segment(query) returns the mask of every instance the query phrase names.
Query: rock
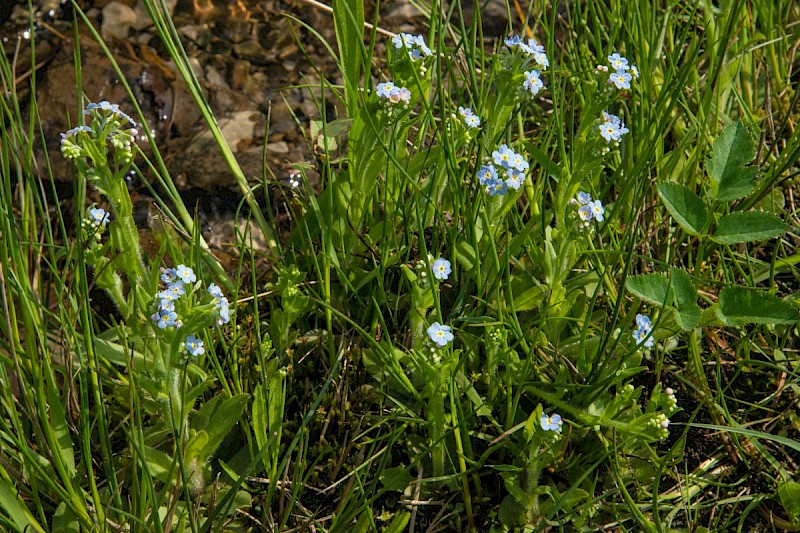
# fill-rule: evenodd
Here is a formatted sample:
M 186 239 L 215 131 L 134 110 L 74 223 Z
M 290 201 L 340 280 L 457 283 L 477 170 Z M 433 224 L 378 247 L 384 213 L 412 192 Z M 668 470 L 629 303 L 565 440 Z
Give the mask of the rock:
M 113 1 L 107 5 L 102 9 L 102 17 L 101 34 L 106 38 L 127 39 L 129 31 L 133 24 L 137 22 L 137 14 L 132 8 L 117 1 Z
M 267 143 L 267 150 L 273 153 L 280 154 L 287 154 L 290 150 L 288 144 L 284 141 L 278 141 L 280 142 Z
M 152 25 L 152 21 L 146 8 L 143 0 L 139 0 L 134 10 L 136 17 L 133 27 L 138 30 L 146 28 Z M 173 15 L 178 0 L 164 0 L 168 11 L 170 15 Z

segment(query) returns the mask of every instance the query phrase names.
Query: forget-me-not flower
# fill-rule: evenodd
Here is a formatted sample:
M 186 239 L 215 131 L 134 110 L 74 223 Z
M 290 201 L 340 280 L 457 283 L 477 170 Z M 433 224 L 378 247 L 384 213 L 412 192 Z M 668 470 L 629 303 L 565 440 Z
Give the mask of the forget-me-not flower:
M 447 260 L 440 257 L 433 262 L 432 267 L 433 276 L 437 279 L 442 281 L 447 279 L 452 271 L 451 267 L 451 263 Z
M 491 180 L 495 180 L 498 178 L 497 171 L 493 165 L 489 164 L 480 167 L 477 173 L 479 181 L 481 185 L 487 185 Z
M 189 354 L 193 356 L 197 356 L 204 353 L 204 342 L 193 335 L 189 335 L 186 340 L 184 345 Z
M 100 208 L 92 208 L 89 213 L 90 215 L 91 221 L 94 226 L 98 227 L 106 225 L 109 221 L 109 215 L 104 209 Z
M 632 78 L 631 74 L 630 74 L 623 70 L 617 70 L 609 76 L 609 83 L 613 83 L 618 89 L 629 89 Z
M 562 428 L 563 421 L 560 415 L 556 414 L 549 416 L 543 413 L 540 420 L 540 424 L 543 430 L 548 431 L 560 432 Z
M 610 64 L 612 69 L 616 70 L 621 70 L 625 71 L 629 69 L 628 62 L 626 58 L 616 52 L 608 56 L 608 60 Z
M 197 279 L 196 275 L 191 268 L 181 264 L 176 267 L 175 271 L 176 275 L 182 282 L 187 284 L 194 283 Z
M 523 88 L 528 91 L 534 96 L 544 87 L 543 83 L 540 78 L 540 73 L 536 70 L 532 70 L 524 73 L 526 79 L 523 83 Z
M 438 347 L 442 347 L 446 346 L 448 342 L 452 341 L 454 337 L 449 326 L 439 324 L 438 322 L 434 322 L 427 330 L 427 333 L 431 341 L 435 343 Z
M 650 334 L 652 330 L 652 325 L 650 319 L 647 315 L 637 314 L 636 319 L 637 328 L 632 335 L 637 344 L 640 345 L 643 343 L 644 347 L 652 347 L 654 343 L 654 339 Z

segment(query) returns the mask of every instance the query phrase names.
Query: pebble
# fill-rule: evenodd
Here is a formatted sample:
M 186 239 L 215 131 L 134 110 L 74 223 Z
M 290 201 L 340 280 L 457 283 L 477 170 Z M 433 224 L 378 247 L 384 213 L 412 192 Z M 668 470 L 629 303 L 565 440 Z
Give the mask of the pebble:
M 102 10 L 102 17 L 101 34 L 106 38 L 127 39 L 129 30 L 137 20 L 137 13 L 130 7 L 117 1 L 113 1 L 105 6 Z

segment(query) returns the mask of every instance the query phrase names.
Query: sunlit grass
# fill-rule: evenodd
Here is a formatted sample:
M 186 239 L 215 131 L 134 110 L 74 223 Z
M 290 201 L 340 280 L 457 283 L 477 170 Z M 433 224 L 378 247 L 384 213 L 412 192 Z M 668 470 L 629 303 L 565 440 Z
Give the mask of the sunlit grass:
M 133 153 L 135 169 L 157 179 L 165 196 L 155 200 L 170 220 L 155 235 L 159 253 L 135 266 L 117 245 L 137 230 L 124 225 L 127 191 L 106 192 L 114 215 L 101 252 L 81 227 L 88 214 L 87 192 L 99 183 L 75 158 L 74 203 L 61 202 L 51 170 L 34 159 L 46 144 L 32 76 L 30 102 L 19 102 L 10 57 L 0 59 L 3 86 L 0 196 L 0 325 L 0 528 L 11 531 L 137 530 L 483 531 L 616 528 L 627 531 L 799 529 L 800 525 L 797 430 L 797 219 L 793 203 L 800 150 L 795 73 L 800 10 L 793 2 L 581 2 L 508 6 L 511 33 L 543 44 L 549 66 L 499 39 L 483 38 L 479 16 L 464 21 L 460 5 L 420 4 L 430 23 L 416 44 L 418 59 L 364 22 L 382 22 L 355 0 L 334 0 L 331 21 L 338 42 L 323 43 L 340 70 L 344 86 L 325 79 L 316 90 L 319 113 L 305 133 L 322 183 L 311 187 L 306 164 L 297 164 L 299 187 L 285 187 L 266 172 L 256 188 L 285 198 L 291 228 L 278 229 L 225 143 L 175 30 L 158 1 L 146 1 L 156 29 L 223 154 L 253 221 L 268 240 L 268 269 L 245 235 L 237 235 L 238 265 L 224 269 L 204 241 L 150 136 L 154 159 Z M 161 268 L 190 265 L 199 279 L 182 327 L 156 326 Z M 503 144 L 527 163 L 519 190 L 505 181 L 505 195 L 489 194 L 477 175 L 484 164 L 510 177 L 497 158 Z M 601 67 L 617 52 L 638 69 L 627 90 L 614 89 Z M 600 135 L 605 113 L 616 115 L 629 131 L 608 142 Z M 219 320 L 219 299 L 206 290 L 213 280 L 231 301 L 231 322 Z M 535 96 L 522 84 L 529 70 L 539 70 L 543 86 Z M 93 303 L 102 288 L 117 305 L 110 314 Z M 187 334 L 197 335 L 205 353 L 186 357 Z M 324 39 L 317 30 L 288 15 L 294 28 Z M 338 98 L 342 116 L 327 116 L 325 101 Z M 473 129 L 458 107 L 469 107 L 481 124 Z M 387 80 L 409 93 L 387 90 Z M 76 10 L 75 25 L 89 21 Z

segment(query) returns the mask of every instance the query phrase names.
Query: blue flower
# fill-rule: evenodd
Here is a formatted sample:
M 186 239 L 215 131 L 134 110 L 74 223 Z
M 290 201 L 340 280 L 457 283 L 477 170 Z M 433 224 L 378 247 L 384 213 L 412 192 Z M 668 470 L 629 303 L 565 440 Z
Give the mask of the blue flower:
M 176 272 L 174 268 L 170 268 L 166 269 L 162 268 L 161 281 L 168 284 L 173 282 L 176 276 Z
M 593 216 L 592 209 L 588 204 L 581 206 L 578 210 L 578 214 L 581 220 L 588 226 Z
M 385 98 L 389 98 L 390 93 L 397 87 L 393 82 L 389 81 L 387 82 L 379 83 L 376 88 L 376 94 L 380 97 Z
M 618 89 L 629 89 L 632 78 L 631 74 L 628 73 L 623 70 L 617 70 L 609 76 L 609 83 L 613 83 Z
M 652 347 L 654 343 L 652 336 L 648 337 L 651 331 L 652 330 L 644 328 L 640 328 L 635 330 L 632 335 L 638 346 L 644 342 L 644 347 Z
M 603 112 L 604 123 L 599 126 L 601 135 L 607 142 L 616 141 L 620 141 L 623 135 L 629 132 L 620 118 L 614 115 Z
M 166 299 L 161 299 L 159 305 L 159 312 L 170 312 L 175 311 L 175 308 L 174 301 Z
M 591 211 L 593 216 L 597 221 L 602 222 L 604 219 L 604 213 L 605 211 L 600 200 L 596 200 L 586 205 L 591 209 Z
M 106 225 L 109 221 L 109 215 L 104 209 L 100 208 L 91 208 L 90 211 L 90 216 L 92 224 L 97 227 Z
M 511 36 L 505 38 L 504 42 L 507 47 L 512 48 L 520 44 L 522 41 L 521 36 L 512 34 Z
M 616 71 L 619 70 L 625 71 L 629 69 L 628 62 L 626 58 L 615 52 L 611 55 L 608 56 L 608 60 L 612 69 Z
M 508 169 L 506 173 L 507 177 L 505 181 L 505 185 L 509 188 L 517 190 L 521 187 L 524 181 L 524 172 L 521 171 L 514 168 Z
M 652 330 L 652 324 L 650 319 L 647 315 L 637 314 L 636 317 L 636 322 L 637 328 L 632 335 L 638 346 L 644 343 L 644 347 L 652 347 L 654 343 L 654 339 L 650 334 Z
M 409 56 L 413 61 L 433 54 L 427 45 L 423 36 L 419 35 L 415 36 L 407 33 L 402 33 L 391 38 L 396 49 L 404 48 L 408 51 Z
M 580 204 L 585 205 L 589 204 L 592 200 L 591 195 L 588 193 L 581 191 L 579 191 L 577 196 L 577 200 Z
M 219 299 L 223 297 L 223 294 L 221 288 L 217 286 L 212 282 L 209 286 L 207 290 L 210 295 L 214 298 L 215 298 Z
M 66 139 L 71 137 L 81 132 L 92 133 L 93 131 L 89 126 L 83 125 L 79 125 L 69 130 L 62 134 L 61 133 L 62 143 Z
M 166 289 L 158 293 L 157 295 L 160 299 L 165 300 L 172 301 L 176 300 L 185 293 L 184 283 L 179 280 L 169 284 Z
M 157 319 L 157 324 L 159 328 L 164 329 L 168 327 L 174 327 L 177 322 L 177 314 L 173 311 L 168 311 L 164 309 L 160 309 L 158 314 L 154 315 Z
M 184 283 L 190 284 L 197 280 L 196 276 L 192 269 L 181 264 L 175 269 L 175 273 L 178 278 Z
M 543 413 L 540 420 L 540 424 L 543 430 L 548 431 L 560 432 L 562 428 L 563 422 L 559 414 L 555 414 L 549 416 Z
M 508 186 L 507 186 L 506 182 L 498 178 L 495 178 L 486 182 L 486 192 L 491 196 L 503 195 L 507 193 Z
M 481 185 L 486 185 L 493 180 L 497 180 L 498 177 L 497 172 L 494 166 L 490 164 L 481 166 L 477 173 L 479 181 Z
M 481 120 L 478 116 L 474 114 L 470 114 L 470 115 L 464 118 L 464 122 L 467 127 L 472 128 L 477 128 L 480 126 Z
M 203 341 L 197 338 L 193 335 L 189 335 L 186 340 L 184 345 L 189 354 L 193 356 L 197 356 L 204 353 L 204 345 Z
M 427 333 L 431 341 L 435 343 L 438 347 L 442 347 L 446 346 L 448 342 L 452 341 L 454 337 L 449 326 L 442 325 L 435 321 L 427 330 Z
M 436 279 L 441 280 L 446 280 L 449 276 L 451 272 L 451 263 L 447 260 L 440 257 L 433 262 L 432 267 L 433 275 Z
M 524 73 L 526 79 L 523 83 L 523 88 L 528 91 L 534 96 L 544 87 L 542 82 L 540 78 L 540 73 L 536 70 L 532 70 Z
M 506 144 L 502 144 L 498 149 L 492 152 L 492 156 L 494 163 L 501 166 L 506 169 L 511 168 L 511 159 L 515 153 L 510 149 L 508 148 Z
M 216 311 L 217 309 L 218 315 L 217 324 L 220 326 L 229 322 L 230 320 L 230 312 L 228 299 L 224 297 L 220 297 L 215 306 Z
M 411 94 L 409 90 L 405 88 L 397 86 L 392 81 L 379 83 L 376 88 L 376 93 L 385 103 L 394 104 L 401 102 L 405 104 L 409 103 Z
M 89 115 L 92 110 L 98 109 L 115 114 L 125 119 L 134 127 L 136 127 L 136 122 L 128 115 L 120 110 L 119 106 L 116 104 L 111 104 L 107 101 L 102 101 L 98 103 L 89 103 L 82 114 Z

